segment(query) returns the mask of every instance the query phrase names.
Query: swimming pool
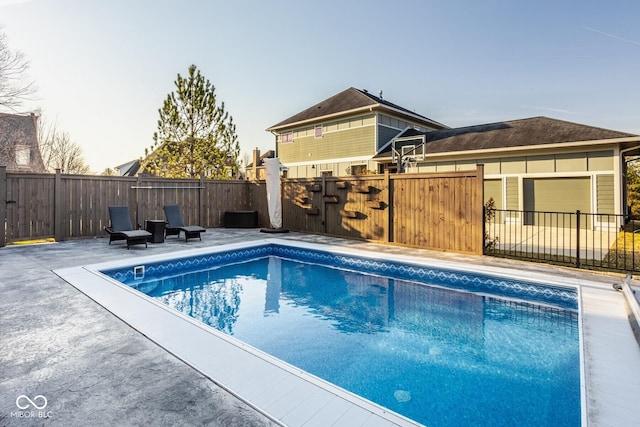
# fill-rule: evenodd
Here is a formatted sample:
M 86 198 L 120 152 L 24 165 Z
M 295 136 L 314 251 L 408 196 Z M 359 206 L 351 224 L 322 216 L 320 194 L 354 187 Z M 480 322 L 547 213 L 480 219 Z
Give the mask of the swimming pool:
M 263 245 L 102 270 L 106 274 L 141 290 L 190 315 L 201 315 L 201 320 L 291 364 L 415 420 L 430 425 L 490 424 L 495 425 L 579 425 L 581 408 L 578 297 L 575 287 L 548 285 L 493 275 L 481 274 L 385 259 L 276 244 Z M 177 274 L 189 272 L 196 282 L 188 283 Z M 303 273 L 312 268 L 322 269 L 304 278 Z M 252 328 L 262 320 L 266 325 L 261 331 Z M 363 269 L 376 275 L 355 273 Z M 211 299 L 215 287 L 221 292 Z M 328 283 L 334 289 L 327 294 Z M 375 377 L 374 385 L 366 379 Z

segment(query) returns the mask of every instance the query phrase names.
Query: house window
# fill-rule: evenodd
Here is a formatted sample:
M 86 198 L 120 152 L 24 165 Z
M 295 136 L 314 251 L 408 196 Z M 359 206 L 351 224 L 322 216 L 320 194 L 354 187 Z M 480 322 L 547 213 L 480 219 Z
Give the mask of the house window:
M 366 165 L 362 164 L 360 165 L 351 165 L 350 168 L 351 175 L 364 175 L 366 172 Z
M 323 126 L 321 125 L 316 125 L 315 128 L 315 135 L 314 133 L 315 138 L 321 138 L 323 134 Z
M 30 162 L 30 147 L 25 145 L 17 145 L 15 148 L 15 160 L 17 166 L 29 166 Z
M 390 173 L 397 173 L 397 164 L 393 163 L 389 163 L 385 164 L 378 164 L 378 173 L 380 174 L 384 174 L 386 170 Z
M 325 170 L 320 172 L 320 176 L 329 177 L 333 175 L 332 171 L 328 170 Z
M 288 143 L 293 142 L 293 132 L 287 132 L 282 134 L 281 135 L 281 142 L 284 143 Z

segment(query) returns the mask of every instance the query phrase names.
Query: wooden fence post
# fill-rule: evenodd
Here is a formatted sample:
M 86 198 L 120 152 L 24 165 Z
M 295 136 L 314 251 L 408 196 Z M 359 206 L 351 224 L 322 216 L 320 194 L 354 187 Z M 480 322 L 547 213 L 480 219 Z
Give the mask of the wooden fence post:
M 146 213 L 144 210 L 144 206 L 141 207 L 140 200 L 139 201 L 140 192 L 142 185 L 142 176 L 138 174 L 137 178 L 135 192 L 135 222 L 134 226 L 136 229 L 140 227 L 145 228 L 146 224 L 141 223 L 140 221 L 145 219 Z M 141 213 L 140 211 L 144 211 Z
M 392 235 L 391 231 L 392 223 L 392 202 L 393 204 L 392 193 L 390 175 L 389 170 L 385 168 L 384 175 L 384 182 L 383 187 L 386 191 L 386 200 L 383 201 L 387 204 L 384 214 L 384 231 L 383 240 L 385 243 L 389 243 Z
M 200 176 L 199 180 L 198 199 L 198 216 L 199 220 L 198 224 L 203 224 L 204 227 L 209 227 L 209 219 L 206 220 L 204 219 L 206 210 L 206 203 L 204 195 L 206 195 L 205 188 L 205 180 L 203 176 Z
M 389 198 L 387 210 L 388 210 L 387 224 L 388 240 L 389 243 L 396 242 L 395 229 L 396 214 L 395 209 L 396 202 L 395 185 L 396 181 L 389 172 L 387 179 L 388 181 L 388 188 Z M 397 178 L 399 174 L 395 173 L 393 177 Z
M 4 247 L 6 244 L 6 218 L 7 196 L 7 185 L 6 170 L 6 166 L 0 166 L 0 247 Z
M 54 188 L 54 235 L 55 241 L 61 241 L 65 239 L 65 234 L 63 231 L 64 224 L 63 213 L 63 197 L 62 184 L 61 169 L 56 169 L 55 175 Z
M 326 201 L 324 197 L 321 197 L 322 203 L 322 219 L 321 217 L 323 227 L 322 230 L 323 234 L 327 234 L 327 214 L 326 216 L 327 205 Z M 322 195 L 326 195 L 327 194 L 326 189 L 326 175 L 322 175 L 321 181 L 322 183 Z M 314 177 L 312 183 L 315 183 L 316 181 Z

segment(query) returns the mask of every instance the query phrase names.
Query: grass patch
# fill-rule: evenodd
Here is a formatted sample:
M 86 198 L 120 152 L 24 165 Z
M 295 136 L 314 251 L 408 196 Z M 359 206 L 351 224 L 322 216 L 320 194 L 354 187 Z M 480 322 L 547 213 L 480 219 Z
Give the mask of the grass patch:
M 616 240 L 610 249 L 613 250 L 622 250 L 630 252 L 640 252 L 640 232 L 622 231 L 618 233 Z
M 618 233 L 616 240 L 611 246 L 609 251 L 602 261 L 607 263 L 613 268 L 628 271 L 636 271 L 640 270 L 640 233 L 636 233 L 628 231 L 622 231 Z

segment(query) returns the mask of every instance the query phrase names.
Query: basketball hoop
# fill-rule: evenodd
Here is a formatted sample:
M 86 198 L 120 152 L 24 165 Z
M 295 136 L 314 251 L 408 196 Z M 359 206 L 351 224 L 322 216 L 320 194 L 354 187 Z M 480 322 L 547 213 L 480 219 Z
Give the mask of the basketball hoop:
M 405 157 L 402 161 L 402 168 L 403 172 L 408 172 L 409 168 L 410 169 L 416 168 L 417 164 L 417 160 L 413 157 Z

